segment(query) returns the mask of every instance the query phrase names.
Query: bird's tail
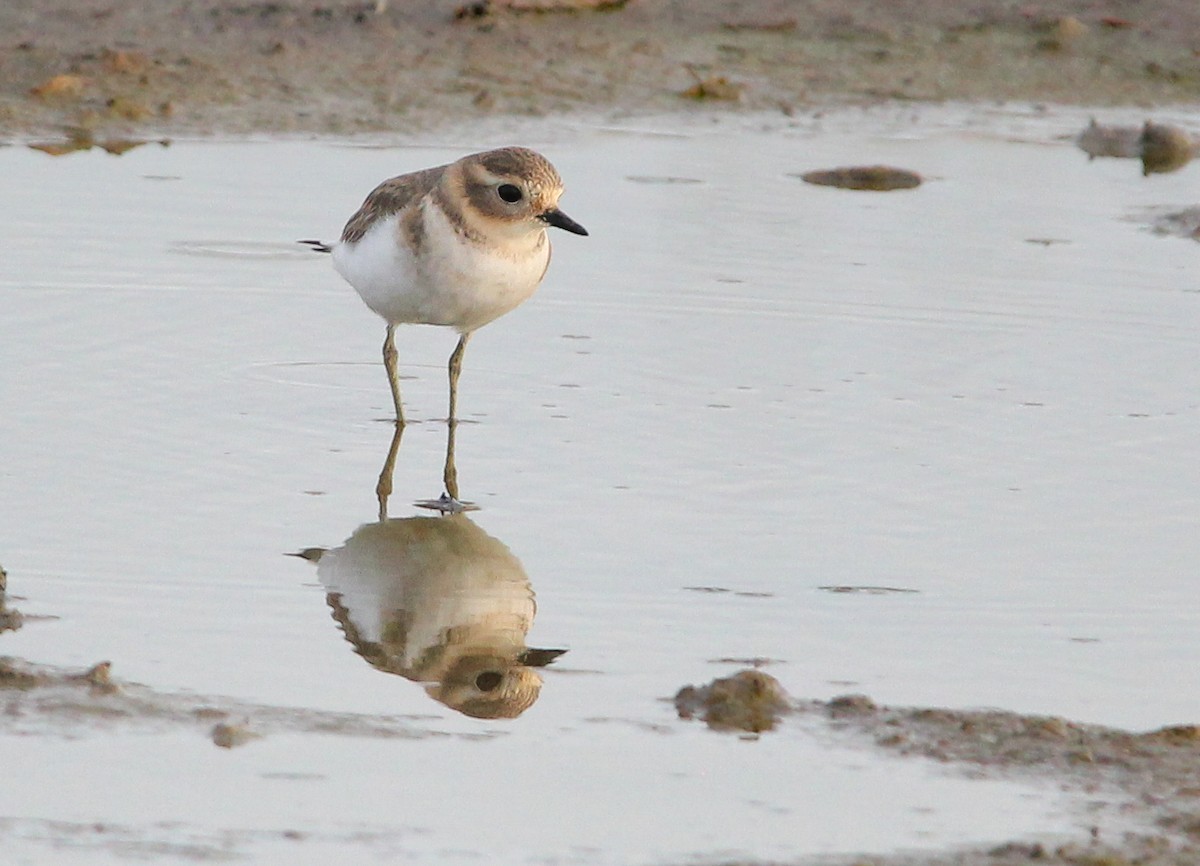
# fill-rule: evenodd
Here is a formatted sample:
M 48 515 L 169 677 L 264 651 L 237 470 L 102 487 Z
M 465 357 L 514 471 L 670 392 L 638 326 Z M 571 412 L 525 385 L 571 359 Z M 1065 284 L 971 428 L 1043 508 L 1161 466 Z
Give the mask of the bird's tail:
M 332 250 L 332 246 L 324 242 L 317 240 L 301 240 L 297 242 L 310 247 L 314 252 L 323 253 L 330 253 Z

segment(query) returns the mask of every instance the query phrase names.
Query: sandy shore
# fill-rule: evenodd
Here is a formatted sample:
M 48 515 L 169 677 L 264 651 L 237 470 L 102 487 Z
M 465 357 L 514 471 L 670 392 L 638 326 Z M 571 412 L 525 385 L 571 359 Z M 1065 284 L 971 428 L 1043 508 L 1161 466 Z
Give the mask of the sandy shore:
M 535 0 L 493 0 L 489 2 L 392 0 L 384 12 L 376 12 L 373 0 L 81 0 L 19 0 L 0 7 L 0 134 L 10 139 L 58 134 L 139 135 L 416 131 L 493 116 L 538 116 L 574 112 L 605 115 L 697 110 L 802 111 L 825 105 L 903 100 L 1028 100 L 1089 105 L 1152 105 L 1200 101 L 1200 4 L 1187 0 L 1134 4 L 1117 0 L 1032 4 L 994 0 L 862 0 L 850 5 L 829 0 L 741 0 L 537 0 L 544 6 L 614 5 L 606 11 L 517 12 Z

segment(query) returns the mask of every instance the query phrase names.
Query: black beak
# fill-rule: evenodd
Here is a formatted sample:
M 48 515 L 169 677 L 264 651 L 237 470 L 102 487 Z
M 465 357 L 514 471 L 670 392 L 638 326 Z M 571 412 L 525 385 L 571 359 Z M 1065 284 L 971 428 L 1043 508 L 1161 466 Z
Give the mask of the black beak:
M 578 235 L 587 236 L 589 233 L 583 226 L 573 220 L 557 208 L 553 208 L 544 212 L 539 215 L 540 219 L 550 225 Z
M 568 651 L 564 649 L 546 649 L 528 648 L 518 656 L 517 660 L 519 664 L 531 667 L 544 667 L 548 665 L 557 658 Z

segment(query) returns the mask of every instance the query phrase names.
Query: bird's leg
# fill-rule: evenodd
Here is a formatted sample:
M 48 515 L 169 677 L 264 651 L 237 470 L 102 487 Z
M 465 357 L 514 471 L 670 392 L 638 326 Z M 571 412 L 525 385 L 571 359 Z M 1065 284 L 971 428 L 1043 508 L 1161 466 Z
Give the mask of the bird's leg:
M 388 376 L 395 409 L 397 427 L 402 428 L 405 423 L 400 392 L 397 365 L 398 354 L 394 342 L 394 325 L 388 323 L 383 347 L 383 358 L 386 372 Z
M 462 365 L 462 361 L 466 345 L 471 335 L 470 331 L 461 335 L 457 345 L 450 357 L 448 366 L 449 378 L 449 406 L 448 423 L 452 426 L 457 424 L 457 387 Z
M 446 492 L 453 500 L 458 501 L 459 494 L 455 454 L 455 446 L 457 422 L 453 421 L 448 424 L 446 453 L 443 478 Z
M 466 345 L 470 336 L 470 332 L 462 334 L 454 351 L 450 357 L 448 366 L 449 380 L 449 395 L 448 432 L 446 458 L 444 470 L 444 481 L 446 492 L 457 502 L 459 493 L 455 460 L 455 439 L 458 422 L 457 415 L 457 387 Z
M 376 492 L 379 505 L 379 521 L 387 520 L 387 503 L 393 489 L 393 479 L 395 463 L 404 429 L 404 424 L 396 424 L 394 430 L 388 453 L 377 483 Z

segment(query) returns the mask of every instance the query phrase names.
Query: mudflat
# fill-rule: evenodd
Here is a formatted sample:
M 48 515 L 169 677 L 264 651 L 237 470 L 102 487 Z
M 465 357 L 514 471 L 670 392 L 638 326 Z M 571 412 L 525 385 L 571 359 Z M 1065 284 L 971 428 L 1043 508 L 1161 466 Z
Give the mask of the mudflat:
M 776 0 L 587 0 L 391 1 L 383 9 L 362 0 L 165 0 L 151 4 L 122 0 L 21 1 L 0 5 L 0 133 L 10 137 L 59 131 L 186 133 L 308 132 L 333 134 L 418 130 L 498 115 L 527 116 L 580 112 L 604 115 L 695 110 L 697 106 L 791 113 L 825 105 L 896 100 L 1029 100 L 1075 104 L 1152 105 L 1200 100 L 1200 6 L 1188 0 L 1133 4 L 1116 0 L 1035 4 L 990 0 L 863 0 L 850 5 L 829 0 L 799 3 Z

